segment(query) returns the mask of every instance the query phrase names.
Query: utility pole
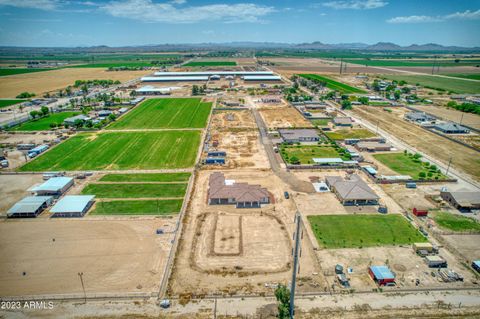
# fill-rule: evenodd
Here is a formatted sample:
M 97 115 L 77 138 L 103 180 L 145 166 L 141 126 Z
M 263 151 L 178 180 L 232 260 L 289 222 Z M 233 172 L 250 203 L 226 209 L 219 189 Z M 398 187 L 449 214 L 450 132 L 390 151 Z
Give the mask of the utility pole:
M 340 74 L 342 74 L 343 63 L 343 59 L 341 59 L 340 70 Z
M 216 315 L 217 311 L 217 297 L 215 297 L 214 302 L 214 319 L 218 318 L 217 317 Z
M 450 157 L 446 172 L 447 177 L 448 175 L 451 164 L 452 160 L 452 157 Z
M 463 121 L 464 114 L 462 111 L 460 122 L 459 124 L 461 125 Z
M 431 74 L 433 75 L 435 70 L 436 62 L 436 58 L 438 57 L 434 56 L 434 62 L 432 67 L 432 71 Z
M 84 294 L 84 299 L 86 305 L 87 299 L 86 300 L 86 295 L 83 279 L 83 272 L 79 272 L 78 275 L 80 278 L 81 283 Z
M 295 216 L 296 224 L 296 230 L 294 235 L 295 239 L 294 258 L 293 268 L 292 273 L 292 278 L 290 292 L 290 318 L 293 319 L 294 317 L 294 303 L 295 291 L 297 271 L 298 265 L 298 261 L 300 245 L 300 231 L 301 217 L 299 212 L 297 211 Z

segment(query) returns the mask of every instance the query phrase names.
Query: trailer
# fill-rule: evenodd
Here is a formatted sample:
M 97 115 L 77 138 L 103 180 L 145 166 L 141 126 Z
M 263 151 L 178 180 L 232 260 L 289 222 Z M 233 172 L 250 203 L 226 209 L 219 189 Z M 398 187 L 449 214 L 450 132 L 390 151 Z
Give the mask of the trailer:
M 420 217 L 426 217 L 428 214 L 428 210 L 422 210 L 415 208 L 413 208 L 412 212 L 415 216 Z
M 205 164 L 223 165 L 225 164 L 225 158 L 217 157 L 210 157 L 205 159 Z

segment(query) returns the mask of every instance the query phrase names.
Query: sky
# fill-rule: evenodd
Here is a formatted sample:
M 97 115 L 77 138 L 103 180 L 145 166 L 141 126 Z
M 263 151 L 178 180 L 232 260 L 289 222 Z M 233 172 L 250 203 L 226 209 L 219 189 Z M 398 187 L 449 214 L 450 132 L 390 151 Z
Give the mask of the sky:
M 480 45 L 480 0 L 319 0 L 315 1 L 293 0 L 265 0 L 261 1 L 239 0 L 232 1 L 226 0 L 104 0 L 100 1 L 64 0 L 0 0 L 0 45 L 7 46 L 67 47 L 104 45 L 111 46 L 127 46 L 172 43 L 197 43 L 210 42 L 215 43 L 248 41 L 261 42 L 301 43 L 317 41 L 325 43 L 364 43 L 391 42 L 402 45 L 433 43 L 471 47 Z

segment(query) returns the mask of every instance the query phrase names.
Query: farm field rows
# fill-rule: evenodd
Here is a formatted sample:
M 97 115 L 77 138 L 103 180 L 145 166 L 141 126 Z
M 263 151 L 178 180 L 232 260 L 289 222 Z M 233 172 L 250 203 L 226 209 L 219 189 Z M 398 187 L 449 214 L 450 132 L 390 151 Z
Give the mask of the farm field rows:
M 183 202 L 183 199 L 174 199 L 162 200 L 134 200 L 102 201 L 97 203 L 93 211 L 90 212 L 89 215 L 171 215 L 179 213 Z
M 436 59 L 438 60 L 430 59 L 417 59 L 419 60 L 411 59 L 351 59 L 347 59 L 343 61 L 350 63 L 370 66 L 389 67 L 432 67 L 433 65 L 443 67 L 468 66 L 475 66 L 480 64 L 480 60 L 468 59 L 461 60 L 457 62 L 453 59 Z
M 370 215 L 360 214 L 358 215 L 332 215 L 308 216 L 307 218 L 310 223 L 313 232 L 320 246 L 328 249 L 335 248 L 353 248 L 394 245 L 411 244 L 417 242 L 425 242 L 426 238 L 421 235 L 405 218 L 400 215 Z
M 348 85 L 340 82 L 338 82 L 327 77 L 322 76 L 315 74 L 300 74 L 298 75 L 302 77 L 310 80 L 317 81 L 326 82 L 328 88 L 334 90 L 347 94 L 356 93 L 366 93 L 365 91 Z
M 325 132 L 326 135 L 330 138 L 334 140 L 354 139 L 358 139 L 374 137 L 376 136 L 374 133 L 366 129 L 341 129 L 331 132 Z
M 445 74 L 443 75 L 454 77 L 469 79 L 478 80 L 480 81 L 480 73 L 476 74 Z
M 188 173 L 136 173 L 131 174 L 107 174 L 101 177 L 98 181 L 105 182 L 187 182 L 192 174 Z
M 131 184 L 127 183 L 115 184 L 102 184 L 90 183 L 82 190 L 82 194 L 89 195 L 94 195 L 99 198 L 151 198 L 174 197 L 183 197 L 187 187 L 187 183 L 163 184 L 152 183 L 146 184 L 137 183 Z
M 21 74 L 37 72 L 50 71 L 55 69 L 49 68 L 41 68 L 37 69 L 33 68 L 0 68 L 0 76 L 5 76 Z
M 163 131 L 161 132 L 123 132 L 81 133 L 69 139 L 31 161 L 20 168 L 20 171 L 70 170 L 149 169 L 184 168 L 193 166 L 200 141 L 200 131 Z
M 232 61 L 193 61 L 183 65 L 185 67 L 192 67 L 211 66 L 236 66 L 237 64 L 236 62 Z
M 51 129 L 50 124 L 55 123 L 57 126 L 64 123 L 62 122 L 67 118 L 80 114 L 79 112 L 62 112 L 60 113 L 54 113 L 50 114 L 46 117 L 44 117 L 37 119 L 28 121 L 20 124 L 9 129 L 11 131 L 42 131 Z
M 410 84 L 414 85 L 418 84 L 425 87 L 434 89 L 438 89 L 451 92 L 458 93 L 480 93 L 480 84 L 479 82 L 464 80 L 460 78 L 456 79 L 440 77 L 425 75 L 381 75 L 390 80 L 402 81 L 402 80 Z
M 107 129 L 115 129 L 119 130 L 126 129 L 145 129 L 168 128 L 201 128 L 205 127 L 211 108 L 211 103 L 203 102 L 198 98 L 167 98 L 163 99 L 148 99 L 117 121 L 110 125 Z
M 5 100 L 0 100 L 0 108 L 5 108 L 10 106 L 15 105 L 22 102 L 24 102 L 27 100 L 15 99 L 3 99 Z

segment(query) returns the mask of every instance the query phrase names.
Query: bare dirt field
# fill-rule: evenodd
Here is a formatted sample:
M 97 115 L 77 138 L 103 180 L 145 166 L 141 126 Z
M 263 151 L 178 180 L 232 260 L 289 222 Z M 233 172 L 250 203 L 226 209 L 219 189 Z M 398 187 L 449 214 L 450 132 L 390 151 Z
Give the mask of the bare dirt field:
M 41 174 L 30 174 L 28 175 L 0 175 L 0 216 L 5 216 L 7 211 L 11 206 L 24 197 L 31 194 L 26 190 L 34 185 L 43 181 Z
M 9 144 L 13 145 L 25 143 L 31 143 L 35 144 L 48 143 L 54 139 L 57 138 L 56 134 L 43 132 L 39 133 L 36 132 L 31 134 L 21 133 L 22 134 L 12 133 L 0 134 L 0 142 L 3 144 Z
M 434 115 L 441 118 L 441 119 L 453 121 L 458 123 L 463 122 L 461 123 L 480 130 L 480 116 L 472 113 L 467 113 L 463 112 L 450 108 L 432 105 L 415 105 L 414 108 L 420 111 L 426 112 Z
M 432 209 L 437 207 L 434 203 L 426 198 L 426 196 L 431 196 L 439 194 L 439 189 L 441 186 L 445 186 L 445 184 L 439 185 L 417 185 L 417 189 L 410 189 L 406 188 L 404 184 L 385 184 L 381 186 L 387 194 L 393 198 L 405 211 L 411 212 L 413 208 L 422 209 Z
M 211 137 L 211 141 L 218 141 L 218 146 L 216 149 L 227 152 L 226 163 L 225 168 L 240 168 L 244 167 L 253 168 L 268 168 L 269 164 L 267 156 L 263 146 L 260 142 L 259 135 L 253 116 L 250 110 L 233 111 L 215 111 L 212 115 L 209 133 Z M 208 167 L 213 169 L 216 167 Z
M 480 180 L 480 160 L 477 152 L 471 149 L 437 135 L 409 122 L 403 120 L 403 115 L 406 111 L 396 107 L 391 113 L 385 111 L 381 108 L 366 106 L 361 106 L 353 108 L 353 113 L 361 118 L 363 118 L 371 123 L 378 123 L 380 128 L 402 140 L 406 143 L 427 154 L 441 161 L 445 164 L 449 162 L 451 154 L 455 154 L 452 160 L 452 165 L 458 169 L 470 175 L 476 180 Z
M 470 260 L 480 260 L 480 250 L 478 244 L 480 241 L 480 234 L 459 234 L 457 235 L 442 235 L 443 239 L 444 239 L 451 245 L 460 251 L 460 253 L 467 257 Z
M 266 205 L 259 209 L 237 209 L 231 205 L 207 205 L 208 180 L 211 171 L 199 171 L 193 197 L 188 207 L 181 239 L 168 289 L 172 295 L 226 293 L 256 293 L 267 292 L 272 293 L 276 283 L 287 283 L 291 274 L 291 252 L 295 210 L 294 201 L 283 198 L 283 192 L 291 190 L 277 177 L 270 172 L 263 170 L 224 171 L 226 179 L 233 179 L 237 182 L 246 182 L 266 187 L 275 199 L 275 203 Z M 300 276 L 304 282 L 300 289 L 306 291 L 323 288 L 325 283 L 319 271 L 310 241 L 304 240 L 302 244 L 302 263 L 300 269 Z
M 156 235 L 155 230 L 172 221 L 159 219 L 117 220 L 113 219 L 99 220 L 83 220 L 35 219 L 37 220 L 5 221 L 0 223 L 0 252 L 3 257 L 0 261 L 0 296 L 13 296 L 35 294 L 48 294 L 81 293 L 82 289 L 77 272 L 83 272 L 86 293 L 96 293 L 155 292 L 159 286 L 170 245 L 171 235 Z
M 270 129 L 285 128 L 292 128 L 296 127 L 299 128 L 312 127 L 312 124 L 303 117 L 301 115 L 298 111 L 291 107 L 279 107 L 277 108 L 273 107 L 265 108 L 259 109 L 259 111 L 268 128 Z
M 29 73 L 9 76 L 1 77 L 0 82 L 0 98 L 13 98 L 22 92 L 32 92 L 39 96 L 43 93 L 56 90 L 61 89 L 74 84 L 75 80 L 82 80 L 105 79 L 118 80 L 122 82 L 134 79 L 146 75 L 152 71 L 106 71 L 105 69 L 91 68 L 66 68 L 64 69 L 50 71 Z

